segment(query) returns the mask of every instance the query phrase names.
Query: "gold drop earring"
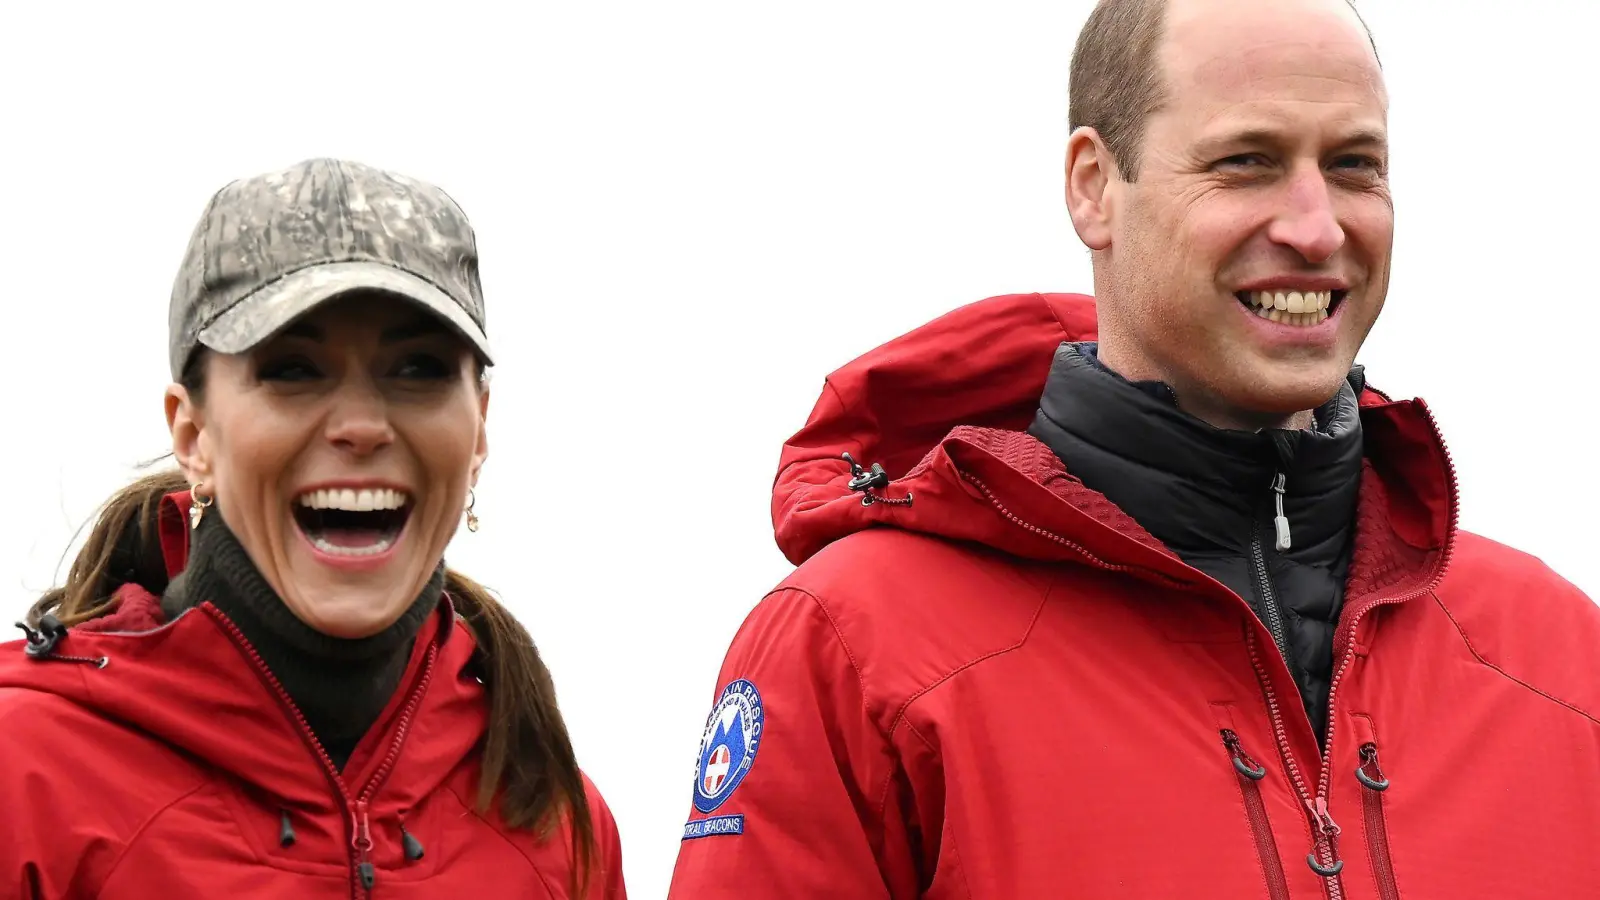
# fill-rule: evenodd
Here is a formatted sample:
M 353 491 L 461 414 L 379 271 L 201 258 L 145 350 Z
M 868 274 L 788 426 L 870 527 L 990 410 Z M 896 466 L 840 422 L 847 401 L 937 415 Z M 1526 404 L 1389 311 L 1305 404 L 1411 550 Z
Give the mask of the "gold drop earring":
M 197 529 L 205 510 L 214 504 L 215 496 L 202 495 L 203 482 L 194 485 L 191 490 L 191 504 L 189 510 L 189 517 L 191 530 Z
M 479 529 L 480 520 L 474 511 L 475 503 L 475 491 L 469 487 L 469 501 L 465 509 L 466 521 L 467 527 L 470 532 L 476 533 Z

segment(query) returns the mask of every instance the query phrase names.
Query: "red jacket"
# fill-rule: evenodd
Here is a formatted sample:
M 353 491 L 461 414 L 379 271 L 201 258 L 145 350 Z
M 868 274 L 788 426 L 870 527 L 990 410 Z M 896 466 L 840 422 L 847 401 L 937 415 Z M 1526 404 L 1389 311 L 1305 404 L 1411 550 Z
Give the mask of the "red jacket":
M 479 742 L 488 721 L 483 687 L 466 669 L 475 644 L 445 603 L 421 632 L 400 689 L 339 776 L 315 745 L 284 694 L 231 624 L 208 603 L 165 623 L 157 599 L 138 587 L 126 586 L 115 614 L 72 628 L 49 660 L 28 659 L 20 642 L 0 643 L 0 897 L 4 900 L 141 900 L 191 898 L 330 900 L 337 898 L 567 898 L 570 846 L 565 824 L 547 840 L 508 830 L 496 816 L 475 813 Z M 624 900 L 617 829 L 601 795 L 587 786 L 600 843 L 591 897 Z M 172 573 L 182 569 L 187 543 L 179 494 L 163 502 L 163 541 Z M 362 862 L 374 866 L 373 888 L 365 890 L 357 873 Z M 423 856 L 408 862 L 405 834 L 420 842 Z
M 1094 337 L 1090 298 L 1039 294 L 995 298 L 958 310 L 834 372 L 808 424 L 784 448 L 772 503 L 779 545 L 800 568 L 757 606 L 736 636 L 721 673 L 670 896 L 676 900 L 800 898 L 1570 898 L 1600 894 L 1600 609 L 1533 557 L 1457 529 L 1456 476 L 1426 406 L 1367 392 L 1361 399 L 1367 452 L 1347 596 L 1336 638 L 1329 753 L 1324 757 L 1273 640 L 1240 597 L 1181 561 L 1122 512 L 1072 477 L 1048 448 L 1025 434 L 1059 342 Z M 852 491 L 848 451 L 872 483 L 874 462 L 887 471 L 880 483 Z

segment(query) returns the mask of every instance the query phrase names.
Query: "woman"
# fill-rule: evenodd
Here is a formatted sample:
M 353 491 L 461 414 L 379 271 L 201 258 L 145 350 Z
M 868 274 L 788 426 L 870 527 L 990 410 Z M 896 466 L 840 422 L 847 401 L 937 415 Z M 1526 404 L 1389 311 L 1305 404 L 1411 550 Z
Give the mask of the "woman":
M 607 806 L 576 764 L 548 673 L 525 630 L 483 588 L 443 565 L 443 553 L 462 518 L 476 531 L 472 491 L 485 458 L 488 348 L 473 231 L 458 206 L 434 186 L 345 161 L 314 159 L 284 171 L 229 184 L 212 199 L 195 231 L 172 297 L 167 417 L 179 470 L 145 477 L 106 503 L 65 583 L 32 608 L 24 640 L 0 646 L 0 897 L 49 898 L 473 897 L 624 897 L 618 836 Z

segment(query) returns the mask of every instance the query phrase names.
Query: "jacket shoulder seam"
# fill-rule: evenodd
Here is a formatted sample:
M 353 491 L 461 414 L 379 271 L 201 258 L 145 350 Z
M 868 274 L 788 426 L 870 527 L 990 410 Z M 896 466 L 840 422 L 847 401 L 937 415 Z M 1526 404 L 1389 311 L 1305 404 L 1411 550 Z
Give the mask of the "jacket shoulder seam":
M 945 683 L 982 663 L 1019 649 L 1027 642 L 1041 615 L 1051 593 L 1048 588 L 1041 597 L 1023 632 L 1015 642 L 1009 645 L 983 654 L 965 663 L 938 677 L 922 688 L 909 695 L 898 708 L 890 724 L 889 734 L 892 735 L 906 719 L 909 709 L 915 702 Z
M 445 788 L 466 811 L 499 837 L 517 853 L 521 856 L 552 896 L 556 895 L 557 885 L 552 885 L 543 867 L 539 866 L 523 847 L 522 847 L 500 828 L 490 821 L 480 812 L 475 804 L 469 803 L 456 789 L 454 785 L 446 784 Z
M 865 678 L 858 661 L 833 614 L 821 597 L 809 590 L 801 588 L 787 588 L 810 599 L 824 617 L 843 651 L 857 679 L 862 706 L 889 755 L 896 758 L 892 741 L 877 724 L 872 712 Z M 879 791 L 874 814 L 881 820 L 885 818 L 889 792 L 893 783 L 896 766 L 890 766 L 883 779 L 883 785 Z
M 1475 646 L 1464 628 L 1438 595 L 1437 591 L 1429 591 L 1430 595 L 1458 633 L 1469 651 L 1480 664 L 1494 671 L 1516 684 L 1542 697 L 1547 700 L 1582 716 L 1596 725 L 1600 725 L 1600 719 L 1577 705 L 1559 698 L 1510 673 L 1500 666 L 1488 660 Z
M 107 869 L 98 887 L 102 887 L 113 878 L 130 851 L 137 842 L 158 818 L 180 803 L 206 788 L 211 782 L 210 777 L 203 777 L 193 786 L 154 811 L 124 840 L 116 858 Z

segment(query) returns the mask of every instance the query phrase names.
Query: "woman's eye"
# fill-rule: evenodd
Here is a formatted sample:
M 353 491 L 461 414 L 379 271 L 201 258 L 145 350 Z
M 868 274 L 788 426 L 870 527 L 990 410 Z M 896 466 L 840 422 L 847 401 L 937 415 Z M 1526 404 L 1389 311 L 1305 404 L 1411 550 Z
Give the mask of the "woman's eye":
M 258 377 L 261 381 L 300 382 L 311 380 L 321 377 L 321 372 L 308 360 L 301 358 L 272 359 L 260 365 Z
M 426 354 L 413 354 L 403 359 L 398 365 L 396 371 L 396 377 L 411 379 L 436 380 L 450 377 L 453 373 L 453 367 L 437 356 Z

